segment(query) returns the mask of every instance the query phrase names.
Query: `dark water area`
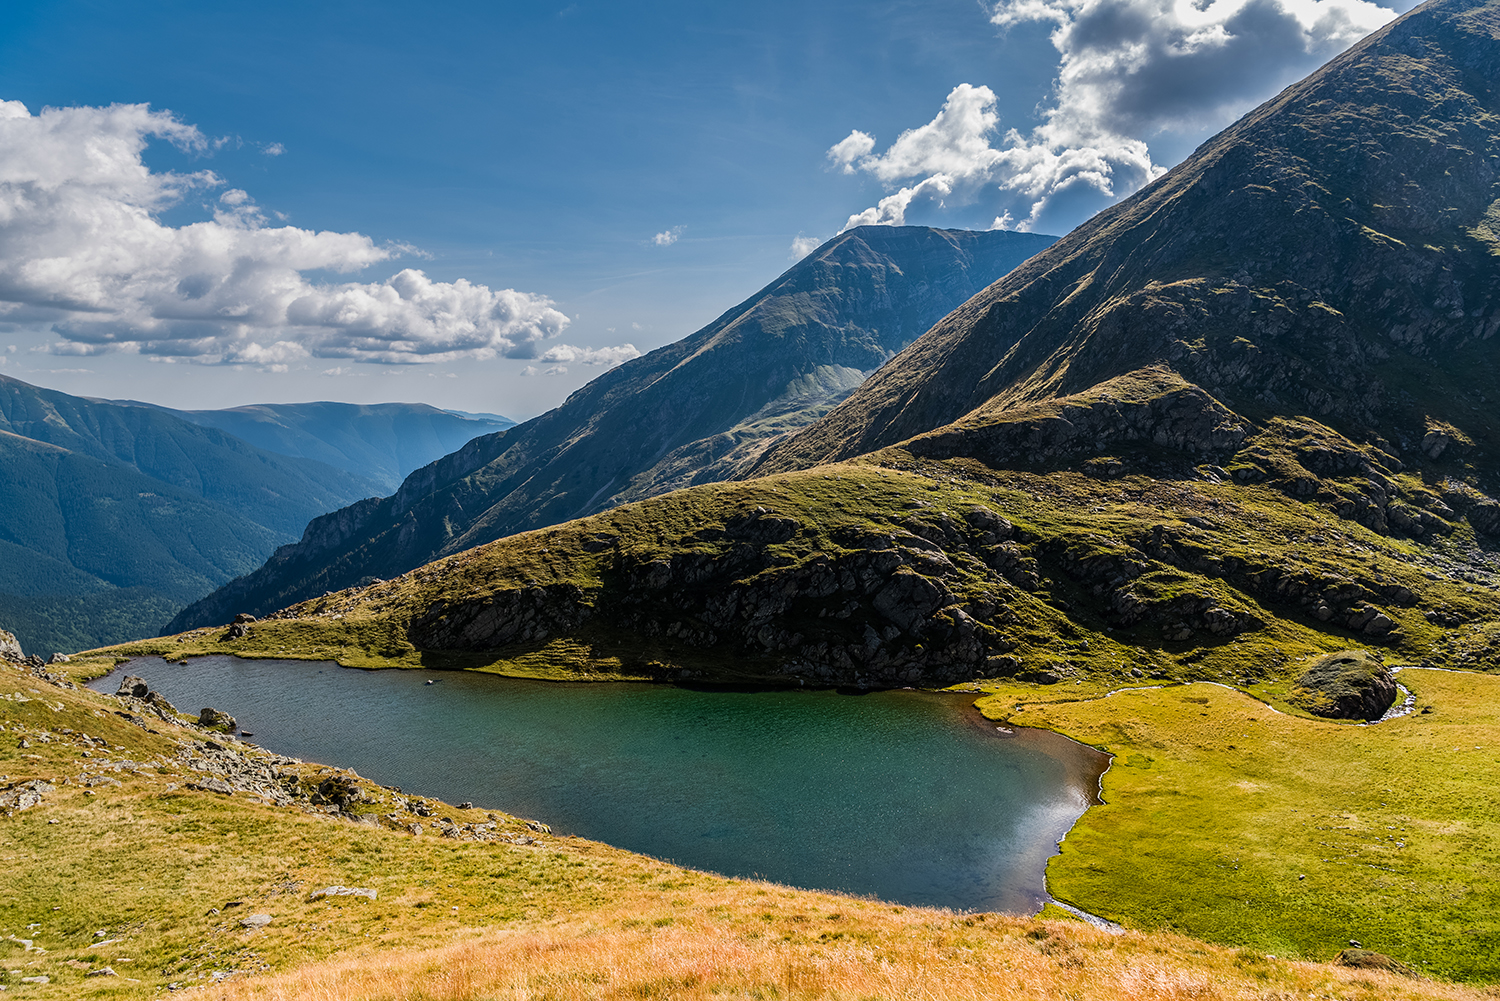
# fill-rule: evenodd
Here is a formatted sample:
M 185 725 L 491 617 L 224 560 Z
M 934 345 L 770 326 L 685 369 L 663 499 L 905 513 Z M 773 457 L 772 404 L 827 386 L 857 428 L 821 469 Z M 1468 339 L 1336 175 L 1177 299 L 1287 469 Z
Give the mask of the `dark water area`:
M 536 682 L 463 672 L 361 671 L 326 663 L 206 657 L 182 666 L 152 658 L 132 662 L 91 687 L 113 693 L 121 673 L 137 674 L 185 712 L 209 706 L 232 713 L 258 745 L 285 755 L 354 769 L 362 776 L 406 791 L 542 820 L 560 834 L 574 834 L 702 870 L 917 905 L 1028 914 L 1045 900 L 1044 869 L 1058 842 L 1095 797 L 1106 756 L 1053 733 L 1020 729 L 1008 736 L 972 708 L 972 696 L 902 691 L 850 695 L 831 692 L 702 690 L 649 684 Z

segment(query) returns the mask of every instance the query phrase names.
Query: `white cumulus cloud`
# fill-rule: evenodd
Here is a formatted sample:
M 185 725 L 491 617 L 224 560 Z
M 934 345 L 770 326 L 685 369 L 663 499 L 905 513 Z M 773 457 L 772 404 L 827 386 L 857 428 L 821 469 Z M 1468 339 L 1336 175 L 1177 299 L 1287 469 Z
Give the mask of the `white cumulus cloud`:
M 651 241 L 657 246 L 669 246 L 677 242 L 686 227 L 679 225 L 654 235 Z
M 612 367 L 640 356 L 640 352 L 630 343 L 620 345 L 600 348 L 585 348 L 564 344 L 555 345 L 539 356 L 539 360 L 545 363 L 578 363 L 587 365 Z
M 996 211 L 994 226 L 1034 230 L 1067 228 L 1112 201 L 1130 194 L 1165 171 L 1153 161 L 1148 142 L 1165 134 L 1190 135 L 1225 124 L 1396 16 L 1397 11 L 1363 0 L 1002 0 L 987 7 L 993 24 L 1003 29 L 1032 21 L 1051 25 L 1050 41 L 1058 53 L 1057 76 L 1036 128 L 1001 130 L 995 93 L 985 86 L 958 85 L 931 123 L 906 131 L 879 154 L 874 137 L 857 129 L 827 151 L 830 162 L 845 173 L 865 172 L 892 192 L 847 221 L 846 228 L 864 224 L 902 225 L 912 204 L 985 206 Z
M 809 237 L 800 234 L 792 240 L 790 248 L 791 255 L 794 260 L 800 260 L 810 254 L 823 242 L 814 237 Z
M 182 173 L 151 171 L 141 157 L 151 140 L 164 140 L 190 152 L 208 152 L 210 145 L 196 128 L 144 105 L 47 109 L 34 115 L 18 101 L 0 101 L 0 320 L 55 333 L 54 353 L 87 356 L 121 349 L 171 359 L 280 368 L 310 357 L 389 363 L 538 357 L 570 321 L 544 296 L 460 280 L 442 283 L 411 267 L 380 281 L 319 281 L 305 272 L 354 273 L 412 250 L 399 245 L 378 245 L 365 235 L 270 225 L 247 191 L 228 187 L 210 170 Z M 210 218 L 175 227 L 161 222 L 162 211 L 194 198 L 211 199 Z

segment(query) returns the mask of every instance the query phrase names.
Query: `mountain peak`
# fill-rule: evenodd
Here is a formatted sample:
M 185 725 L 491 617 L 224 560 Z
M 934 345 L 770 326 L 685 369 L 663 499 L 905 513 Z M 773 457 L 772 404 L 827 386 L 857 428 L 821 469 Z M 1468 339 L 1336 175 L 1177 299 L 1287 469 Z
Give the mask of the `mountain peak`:
M 1457 399 L 1476 402 L 1480 384 L 1494 376 L 1494 353 L 1485 346 L 1500 327 L 1500 100 L 1500 5 L 1492 0 L 1436 0 L 1401 18 L 1206 142 L 1188 160 L 1131 198 L 1103 212 L 962 306 L 886 367 L 829 416 L 769 452 L 759 471 L 793 468 L 870 451 L 950 423 L 975 410 L 1068 395 L 1145 365 L 1164 364 L 1247 414 L 1298 411 L 1328 419 L 1350 433 L 1419 441 L 1426 410 L 1449 412 Z M 1454 414 L 1476 440 L 1494 435 L 1486 415 Z

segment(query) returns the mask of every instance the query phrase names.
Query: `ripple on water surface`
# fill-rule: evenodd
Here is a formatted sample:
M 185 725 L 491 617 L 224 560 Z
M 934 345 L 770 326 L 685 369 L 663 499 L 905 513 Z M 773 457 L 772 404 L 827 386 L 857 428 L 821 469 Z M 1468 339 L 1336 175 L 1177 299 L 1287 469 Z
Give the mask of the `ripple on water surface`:
M 230 712 L 265 748 L 304 759 L 353 768 L 370 779 L 414 792 L 543 820 L 555 829 L 701 869 L 912 904 L 1033 913 L 1045 898 L 1044 869 L 1057 843 L 1094 798 L 1105 755 L 1054 734 L 1020 729 L 1008 738 L 971 708 L 972 697 L 903 691 L 850 695 L 831 692 L 706 690 L 629 683 L 561 684 L 456 672 L 350 670 L 328 663 L 205 657 L 182 666 L 148 658 L 124 666 L 185 711 L 210 706 Z M 113 692 L 120 672 L 91 686 Z

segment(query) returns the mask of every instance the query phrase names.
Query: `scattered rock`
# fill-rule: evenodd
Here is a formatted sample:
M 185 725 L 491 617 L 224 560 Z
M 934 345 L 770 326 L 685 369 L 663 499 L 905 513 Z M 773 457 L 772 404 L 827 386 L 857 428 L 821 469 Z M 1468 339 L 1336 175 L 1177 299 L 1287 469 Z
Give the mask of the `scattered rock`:
M 30 780 L 12 784 L 0 790 L 0 809 L 8 815 L 39 805 L 44 795 L 54 791 L 56 786 L 42 780 Z
M 1382 953 L 1362 948 L 1349 948 L 1341 951 L 1333 960 L 1334 965 L 1354 968 L 1379 970 L 1416 979 L 1419 975 L 1414 969 Z
M 309 901 L 327 897 L 340 896 L 354 896 L 363 897 L 373 901 L 377 899 L 378 891 L 372 888 L 357 888 L 341 886 L 331 886 L 311 893 Z
M 272 923 L 272 916 L 268 914 L 252 914 L 241 920 L 240 924 L 245 928 L 253 930 L 263 928 Z
M 128 675 L 122 678 L 116 693 L 116 697 L 146 698 L 149 693 L 149 685 L 141 678 L 136 676 Z
M 187 784 L 187 788 L 192 789 L 217 793 L 224 795 L 233 795 L 234 787 L 224 780 L 215 776 L 209 776 Z
M 257 622 L 256 616 L 246 613 L 238 613 L 233 620 L 233 624 L 247 624 Z
M 89 972 L 85 974 L 85 977 L 109 976 L 111 977 L 119 975 L 110 967 L 106 966 Z
M 1314 662 L 1299 679 L 1292 698 L 1312 714 L 1327 718 L 1373 720 L 1380 719 L 1397 698 L 1397 687 L 1393 677 L 1383 663 L 1366 651 L 1348 650 L 1325 655 Z
M 71 656 L 64 654 L 55 652 L 48 661 L 48 665 L 67 663 L 71 662 Z
M 228 630 L 220 637 L 220 642 L 245 638 L 250 635 L 249 625 L 245 623 L 235 622 L 229 626 Z
M 35 984 L 44 985 L 50 983 L 50 978 L 46 975 L 36 975 L 38 976 L 24 977 L 20 978 L 20 982 L 24 984 Z
M 213 708 L 202 708 L 200 712 L 198 721 L 200 726 L 210 729 L 220 730 L 227 733 L 235 733 L 238 728 L 236 719 L 228 714 Z

